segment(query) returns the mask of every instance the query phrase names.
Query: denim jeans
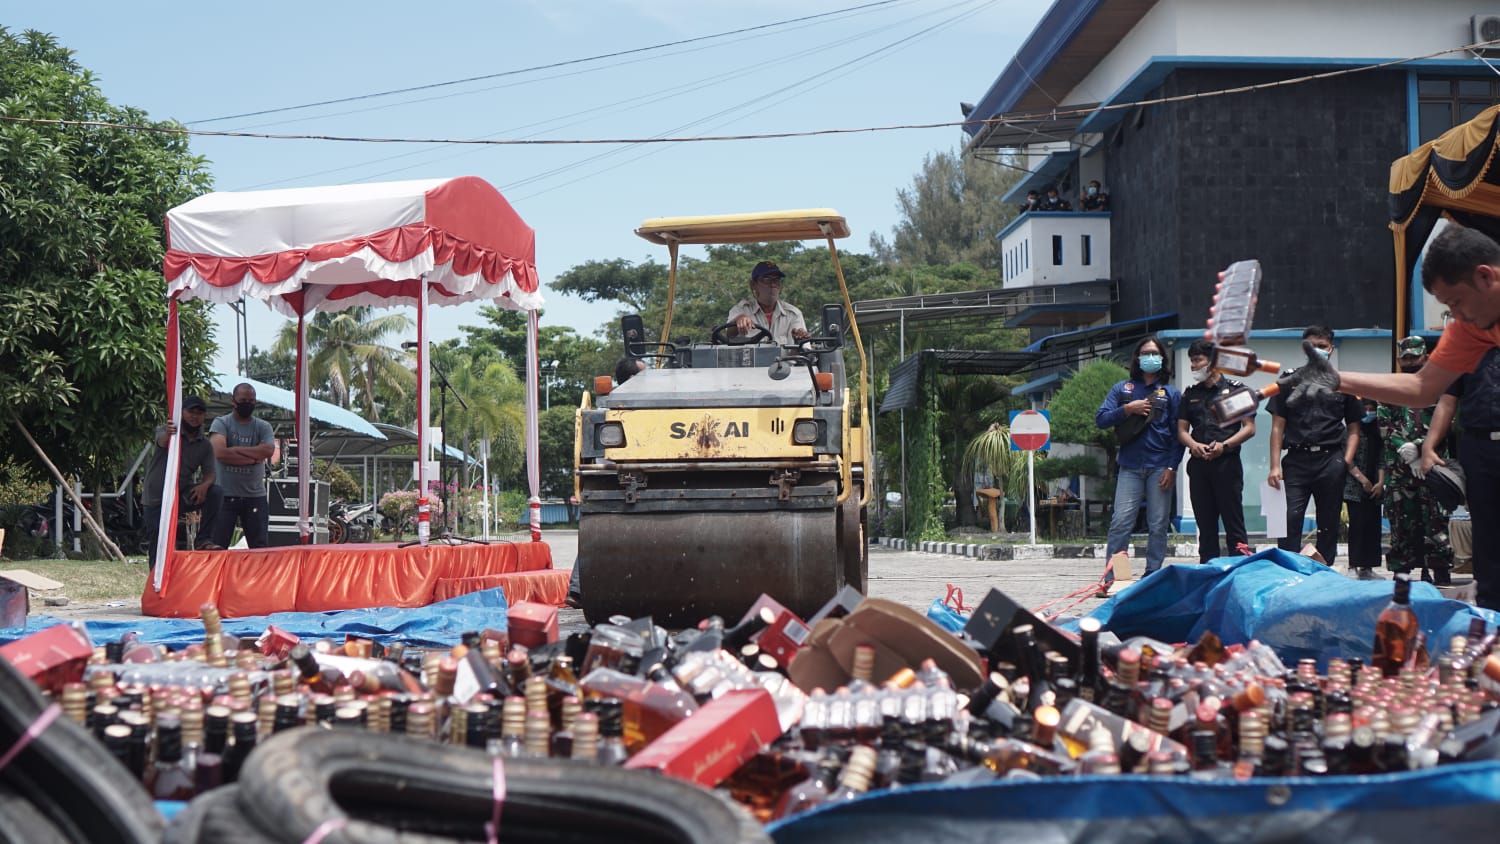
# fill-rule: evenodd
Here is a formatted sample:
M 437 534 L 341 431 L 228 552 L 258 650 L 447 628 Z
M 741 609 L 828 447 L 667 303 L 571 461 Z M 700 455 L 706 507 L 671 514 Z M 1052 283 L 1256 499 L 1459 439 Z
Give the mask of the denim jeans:
M 1167 468 L 1130 468 L 1121 467 L 1119 471 L 1107 544 L 1107 557 L 1113 557 L 1117 552 L 1128 549 L 1130 537 L 1142 500 L 1146 501 L 1149 532 L 1146 557 L 1146 575 L 1156 571 L 1163 565 L 1167 550 L 1167 538 L 1172 502 L 1172 489 L 1161 490 L 1160 481 Z
M 267 496 L 249 497 L 223 496 L 219 515 L 214 524 L 212 541 L 223 547 L 228 547 L 237 523 L 242 527 L 247 544 L 251 548 L 267 547 L 268 541 L 269 508 Z

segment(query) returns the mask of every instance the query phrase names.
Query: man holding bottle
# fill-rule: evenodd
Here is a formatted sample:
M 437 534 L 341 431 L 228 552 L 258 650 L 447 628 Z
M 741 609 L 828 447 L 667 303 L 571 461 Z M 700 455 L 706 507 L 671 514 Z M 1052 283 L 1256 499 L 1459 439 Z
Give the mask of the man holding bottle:
M 1212 367 L 1214 347 L 1209 341 L 1199 339 L 1189 347 L 1189 359 L 1193 384 L 1183 391 L 1178 421 L 1178 439 L 1190 454 L 1186 468 L 1189 484 L 1189 494 L 1198 528 L 1200 563 L 1220 556 L 1219 525 L 1221 519 L 1229 554 L 1248 553 L 1248 541 L 1243 512 L 1243 472 L 1240 455 L 1240 446 L 1255 434 L 1253 415 L 1227 424 L 1221 424 L 1212 411 L 1213 400 L 1241 388 L 1241 384 L 1219 373 Z

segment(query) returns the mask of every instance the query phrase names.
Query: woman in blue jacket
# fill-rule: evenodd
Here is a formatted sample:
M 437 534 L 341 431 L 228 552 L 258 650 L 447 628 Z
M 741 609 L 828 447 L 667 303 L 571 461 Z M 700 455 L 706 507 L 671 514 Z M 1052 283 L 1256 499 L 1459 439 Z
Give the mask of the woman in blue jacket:
M 1143 498 L 1146 504 L 1149 533 L 1146 557 L 1146 575 L 1159 570 L 1167 552 L 1167 537 L 1176 472 L 1184 451 L 1175 430 L 1181 394 L 1170 382 L 1170 369 L 1161 344 L 1153 335 L 1139 342 L 1131 355 L 1130 378 L 1114 385 L 1095 416 L 1098 428 L 1115 428 L 1124 433 L 1118 453 L 1118 475 L 1107 547 L 1108 558 L 1128 548 L 1130 536 Z M 1106 580 L 1114 580 L 1111 572 Z

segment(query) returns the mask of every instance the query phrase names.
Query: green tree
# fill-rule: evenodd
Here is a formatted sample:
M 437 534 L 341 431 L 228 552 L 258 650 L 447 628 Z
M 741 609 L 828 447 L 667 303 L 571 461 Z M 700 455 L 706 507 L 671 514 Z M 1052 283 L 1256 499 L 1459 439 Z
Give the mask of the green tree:
M 1006 531 L 1004 499 L 1007 493 L 1013 494 L 1025 489 L 1027 470 L 1026 452 L 1011 449 L 1010 430 L 1006 424 L 995 422 L 969 441 L 964 450 L 962 468 L 969 477 L 971 485 L 975 469 L 982 469 L 992 477 L 1001 494 L 1001 503 L 998 507 L 1001 531 Z
M 350 408 L 357 397 L 367 419 L 377 419 L 377 403 L 400 400 L 414 387 L 414 380 L 405 355 L 385 342 L 393 334 L 399 335 L 411 329 L 412 320 L 403 313 L 376 315 L 370 306 L 358 306 L 334 312 L 317 312 L 305 324 L 309 377 L 314 393 L 325 392 L 328 400 L 344 408 Z M 297 340 L 297 322 L 283 324 L 271 352 L 277 355 L 295 355 Z
M 556 278 L 551 286 L 555 290 L 576 295 L 588 302 L 615 302 L 632 312 L 643 311 L 666 284 L 669 268 L 649 258 L 639 264 L 623 259 L 589 261 L 571 268 Z
M 252 345 L 243 363 L 246 377 L 257 381 L 290 390 L 295 390 L 295 377 L 296 357 L 294 351 L 281 352 L 262 350 Z M 311 393 L 320 398 L 325 394 L 315 388 Z
M 903 219 L 894 226 L 890 242 L 877 234 L 871 236 L 871 248 L 882 262 L 909 265 L 934 265 L 970 263 L 994 272 L 1002 267 L 1000 244 L 995 236 L 1016 216 L 1016 208 L 1001 201 L 1003 196 L 1019 181 L 1024 171 L 1001 162 L 988 161 L 947 151 L 927 156 L 909 188 L 898 190 L 898 204 Z
M 1099 429 L 1095 423 L 1096 414 L 1113 385 L 1128 377 L 1128 372 L 1116 362 L 1104 359 L 1096 359 L 1084 365 L 1066 380 L 1048 404 L 1052 438 L 1060 442 L 1094 445 L 1104 448 L 1108 459 L 1107 471 L 1112 474 L 1115 463 L 1116 441 L 1113 429 Z
M 0 27 L 0 102 L 6 117 L 69 121 L 65 123 L 0 122 L 0 309 L 9 316 L 0 325 L 0 396 L 7 417 L 0 440 L 15 458 L 41 470 L 41 460 L 14 428 L 23 425 L 62 473 L 81 474 L 92 490 L 101 488 L 141 448 L 164 415 L 166 297 L 160 269 L 165 245 L 162 222 L 168 209 L 210 189 L 210 179 L 202 159 L 191 155 L 186 137 L 172 132 L 181 124 L 154 121 L 142 110 L 111 104 L 88 73 L 49 35 L 29 30 L 19 35 Z M 205 305 L 190 302 L 181 308 L 184 385 L 191 390 L 206 386 L 213 343 Z M 151 126 L 164 131 L 127 131 L 80 125 L 86 121 Z

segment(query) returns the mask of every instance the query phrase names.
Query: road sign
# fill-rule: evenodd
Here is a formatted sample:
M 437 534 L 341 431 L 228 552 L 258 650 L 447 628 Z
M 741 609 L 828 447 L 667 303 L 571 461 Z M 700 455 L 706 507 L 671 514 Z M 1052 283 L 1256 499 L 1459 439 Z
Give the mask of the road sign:
M 1010 412 L 1010 436 L 1011 450 L 1026 451 L 1047 450 L 1050 446 L 1050 415 L 1047 411 L 1023 410 Z

